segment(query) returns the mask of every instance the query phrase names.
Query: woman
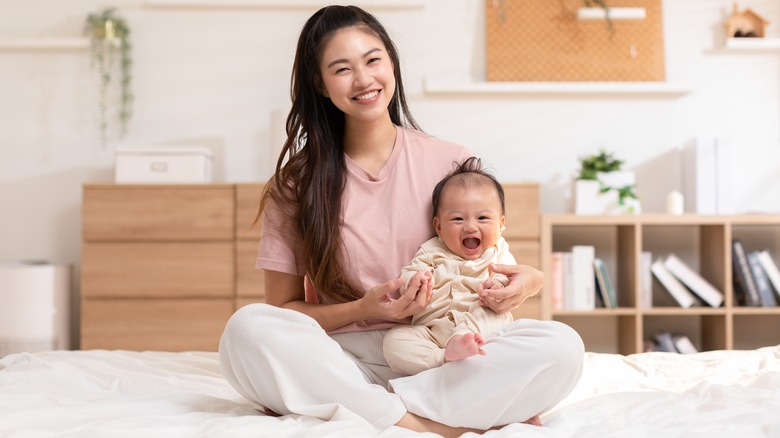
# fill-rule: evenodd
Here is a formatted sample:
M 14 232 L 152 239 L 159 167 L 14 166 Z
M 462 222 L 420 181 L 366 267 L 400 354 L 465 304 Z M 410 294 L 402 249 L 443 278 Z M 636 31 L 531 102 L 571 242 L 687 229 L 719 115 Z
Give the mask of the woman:
M 388 328 L 410 321 L 410 316 L 426 307 L 431 293 L 430 283 L 416 276 L 404 295 L 400 295 L 400 269 L 413 257 L 421 243 L 432 237 L 430 195 L 436 183 L 459 162 L 472 155 L 466 148 L 422 134 L 410 114 L 405 99 L 397 52 L 385 29 L 373 16 L 356 7 L 329 6 L 318 11 L 306 22 L 299 38 L 291 81 L 292 108 L 287 120 L 288 138 L 261 203 L 263 230 L 256 266 L 265 270 L 266 303 L 246 306 L 236 312 L 227 325 L 220 344 L 220 362 L 224 376 L 245 397 L 273 412 L 314 416 L 322 419 L 361 418 L 381 430 L 392 425 L 449 436 L 527 420 L 538 422 L 538 414 L 554 406 L 570 392 L 580 376 L 583 344 L 574 331 L 561 323 L 524 320 L 512 323 L 485 343 L 486 356 L 455 362 L 407 378 L 390 371 L 382 355 L 382 339 Z M 510 284 L 500 291 L 478 290 L 486 306 L 500 313 L 509 311 L 540 290 L 543 275 L 531 267 L 498 265 L 494 270 L 509 276 Z M 386 390 L 391 379 L 393 392 Z

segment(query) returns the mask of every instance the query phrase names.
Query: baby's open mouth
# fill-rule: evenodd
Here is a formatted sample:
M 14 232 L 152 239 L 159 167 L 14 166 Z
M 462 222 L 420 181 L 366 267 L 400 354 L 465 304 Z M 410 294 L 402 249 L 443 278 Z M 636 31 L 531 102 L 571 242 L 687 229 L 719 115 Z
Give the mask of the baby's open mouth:
M 462 242 L 463 246 L 469 249 L 475 249 L 479 247 L 480 243 L 480 239 L 476 238 L 464 238 Z

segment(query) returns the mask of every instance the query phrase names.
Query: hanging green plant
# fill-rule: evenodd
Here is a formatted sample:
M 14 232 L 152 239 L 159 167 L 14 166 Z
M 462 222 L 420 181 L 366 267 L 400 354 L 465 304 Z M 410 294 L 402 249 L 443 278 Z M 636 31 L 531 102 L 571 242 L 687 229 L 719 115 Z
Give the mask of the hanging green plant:
M 108 142 L 109 122 L 108 112 L 111 87 L 118 81 L 119 93 L 118 97 L 119 105 L 117 118 L 119 138 L 124 137 L 127 131 L 128 125 L 132 115 L 133 94 L 132 85 L 132 47 L 130 39 L 130 29 L 125 19 L 117 14 L 115 8 L 108 8 L 98 13 L 90 13 L 86 19 L 85 32 L 90 40 L 92 65 L 96 67 L 99 75 L 99 105 L 101 144 L 105 147 Z M 114 77 L 118 71 L 119 77 Z

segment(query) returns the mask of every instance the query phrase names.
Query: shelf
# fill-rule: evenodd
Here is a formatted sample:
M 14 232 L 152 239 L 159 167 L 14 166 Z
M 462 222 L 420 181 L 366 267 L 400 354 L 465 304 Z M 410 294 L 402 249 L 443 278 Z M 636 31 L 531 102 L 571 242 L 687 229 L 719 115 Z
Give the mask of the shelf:
M 310 0 L 290 0 L 286 1 L 276 0 L 227 0 L 223 1 L 217 0 L 147 0 L 143 6 L 154 8 L 179 9 L 313 9 L 318 9 L 324 5 L 322 1 Z M 333 4 L 351 4 L 372 10 L 394 10 L 421 9 L 425 8 L 425 2 L 421 0 L 369 1 L 357 1 L 351 2 L 333 2 Z
M 74 37 L 70 38 L 0 38 L 0 50 L 8 51 L 9 50 L 17 51 L 28 50 L 85 50 L 89 49 L 90 43 L 88 38 L 80 37 Z
M 609 10 L 608 17 L 604 9 L 599 7 L 583 7 L 578 9 L 577 14 L 577 19 L 582 21 L 595 20 L 605 20 L 608 18 L 611 20 L 642 20 L 646 18 L 646 10 L 642 7 L 610 7 Z
M 655 97 L 675 97 L 682 96 L 691 92 L 690 88 L 678 85 L 661 82 L 482 82 L 456 79 L 434 78 L 425 78 L 424 91 L 430 94 L 462 94 L 485 95 L 505 95 L 509 94 L 524 95 L 606 95 L 622 96 L 639 95 Z
M 731 240 L 739 239 L 744 243 L 746 251 L 765 249 L 775 255 L 780 254 L 780 214 L 709 215 L 687 214 L 682 215 L 656 214 L 600 216 L 588 216 L 569 214 L 544 214 L 541 218 L 541 237 L 540 246 L 542 271 L 548 273 L 541 296 L 542 319 L 554 319 L 568 324 L 580 333 L 588 351 L 629 354 L 641 352 L 655 333 L 662 331 L 681 333 L 689 337 L 700 350 L 747 349 L 780 343 L 780 306 L 764 307 L 740 307 L 734 295 Z M 625 307 L 613 309 L 572 310 L 553 308 L 568 299 L 554 296 L 553 289 L 561 294 L 560 283 L 553 283 L 553 279 L 562 276 L 560 259 L 553 260 L 553 252 L 567 252 L 575 245 L 593 245 L 595 256 L 603 259 L 610 272 L 619 302 Z M 666 254 L 677 254 L 724 296 L 721 307 L 699 306 L 682 309 L 669 295 L 651 273 L 642 254 L 647 252 L 655 259 Z M 655 307 L 644 307 L 649 293 Z
M 723 47 L 707 51 L 707 53 L 716 54 L 780 54 L 780 38 L 728 38 Z

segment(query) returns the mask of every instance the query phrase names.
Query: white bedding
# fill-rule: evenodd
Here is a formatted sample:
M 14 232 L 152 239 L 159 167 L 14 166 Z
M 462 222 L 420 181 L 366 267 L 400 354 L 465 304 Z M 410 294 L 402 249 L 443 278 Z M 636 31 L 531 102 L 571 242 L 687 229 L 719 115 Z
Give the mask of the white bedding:
M 302 416 L 269 417 L 260 413 L 233 390 L 219 374 L 216 353 L 196 352 L 181 353 L 110 351 L 63 351 L 15 354 L 0 360 L 0 437 L 23 437 L 345 437 L 372 436 L 390 437 L 437 436 L 432 434 L 418 434 L 395 427 L 377 434 L 369 425 L 356 421 L 324 421 Z M 716 351 L 687 355 L 649 353 L 627 356 L 587 353 L 583 377 L 574 392 L 556 408 L 542 416 L 544 427 L 515 424 L 484 434 L 489 437 L 745 437 L 780 437 L 780 345 L 751 351 Z

